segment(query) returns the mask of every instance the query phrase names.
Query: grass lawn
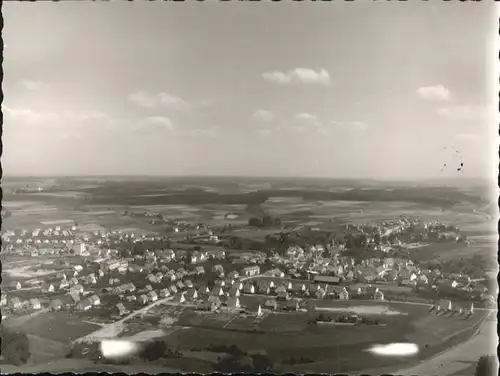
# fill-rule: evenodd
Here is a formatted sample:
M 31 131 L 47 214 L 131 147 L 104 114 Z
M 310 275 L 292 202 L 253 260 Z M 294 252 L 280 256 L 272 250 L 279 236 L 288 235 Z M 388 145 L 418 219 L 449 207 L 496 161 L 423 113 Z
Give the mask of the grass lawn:
M 12 328 L 35 336 L 41 337 L 55 341 L 68 342 L 80 337 L 88 334 L 100 328 L 98 325 L 83 322 L 77 317 L 64 312 L 50 312 L 46 313 L 42 313 L 28 320 L 23 321 L 22 325 L 16 326 Z

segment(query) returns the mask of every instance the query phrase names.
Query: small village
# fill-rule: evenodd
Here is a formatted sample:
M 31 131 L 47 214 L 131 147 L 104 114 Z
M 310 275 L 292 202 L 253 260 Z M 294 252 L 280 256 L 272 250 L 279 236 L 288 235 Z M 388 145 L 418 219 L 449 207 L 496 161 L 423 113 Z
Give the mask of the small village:
M 417 241 L 450 239 L 457 242 L 466 241 L 459 236 L 456 228 L 437 223 L 418 224 L 418 220 L 401 219 L 376 225 L 345 225 L 344 242 L 331 242 L 326 245 L 289 245 L 284 252 L 236 251 L 224 246 L 224 234 L 201 224 L 195 226 L 196 236 L 191 235 L 167 248 L 162 248 L 165 237 L 154 237 L 143 234 L 117 231 L 98 231 L 81 233 L 76 226 L 3 232 L 3 253 L 28 260 L 31 265 L 10 270 L 12 281 L 2 288 L 2 317 L 17 316 L 44 309 L 53 311 L 62 310 L 78 313 L 87 320 L 96 321 L 115 320 L 163 300 L 178 305 L 188 305 L 199 311 L 236 310 L 258 316 L 264 311 L 284 312 L 310 309 L 309 301 L 362 300 L 398 300 L 430 303 L 439 306 L 436 302 L 451 295 L 464 312 L 472 305 L 493 306 L 496 300 L 481 279 L 475 279 L 460 273 L 446 275 L 437 269 L 433 270 L 422 268 L 410 259 L 391 255 L 392 251 L 413 247 Z M 365 249 L 382 251 L 385 257 L 374 257 L 357 260 L 347 254 L 359 242 Z M 401 242 L 406 228 L 419 224 L 423 233 L 407 237 L 412 243 Z M 244 305 L 241 297 L 254 297 L 257 303 Z M 179 226 L 173 230 L 176 235 L 186 229 Z M 295 235 L 301 229 L 290 229 L 288 236 Z M 141 252 L 133 251 L 137 245 L 142 245 Z M 417 291 L 426 291 L 426 297 L 420 296 Z

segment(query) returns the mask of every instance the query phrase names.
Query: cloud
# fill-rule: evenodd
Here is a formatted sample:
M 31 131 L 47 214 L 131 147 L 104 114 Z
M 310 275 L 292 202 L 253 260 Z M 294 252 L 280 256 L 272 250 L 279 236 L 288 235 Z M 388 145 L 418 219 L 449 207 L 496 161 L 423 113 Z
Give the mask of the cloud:
M 258 110 L 252 115 L 252 119 L 267 123 L 271 122 L 277 117 L 270 111 L 260 109 L 262 110 Z
M 368 129 L 370 127 L 365 122 L 359 121 L 331 121 L 330 124 L 335 126 L 353 130 L 363 131 Z
M 259 135 L 264 136 L 269 136 L 273 135 L 276 131 L 277 130 L 271 129 L 259 129 L 256 131 Z
M 127 96 L 129 100 L 139 106 L 147 108 L 151 108 L 164 107 L 176 109 L 181 110 L 186 109 L 190 106 L 189 103 L 178 97 L 174 95 L 164 92 L 154 94 L 144 91 L 138 91 Z
M 207 138 L 215 138 L 218 136 L 218 132 L 220 128 L 219 126 L 210 126 L 212 127 L 202 128 L 198 128 L 192 129 L 189 131 L 189 135 L 194 137 Z
M 317 71 L 313 69 L 305 68 L 296 68 L 287 72 L 276 71 L 266 72 L 262 74 L 262 78 L 267 81 L 273 83 L 281 85 L 291 84 L 298 83 L 309 84 L 330 85 L 330 75 L 328 71 L 324 69 L 320 69 Z
M 437 114 L 447 119 L 455 121 L 478 121 L 487 119 L 488 113 L 487 107 L 483 106 L 454 106 L 452 107 L 443 107 L 436 110 Z
M 27 90 L 32 91 L 41 91 L 45 90 L 50 89 L 52 85 L 44 82 L 39 81 L 35 81 L 23 79 L 17 82 Z
M 299 123 L 297 127 L 301 128 L 305 126 L 309 126 L 320 127 L 321 123 L 317 116 L 312 114 L 306 113 L 300 113 L 296 115 L 295 115 L 294 119 Z
M 462 141 L 478 141 L 482 138 L 477 134 L 469 133 L 463 133 L 461 134 L 457 134 L 456 136 L 457 140 Z
M 169 118 L 165 117 L 149 117 L 144 120 L 147 124 L 155 126 L 169 130 L 174 130 L 175 128 L 174 124 L 172 122 Z
M 436 101 L 447 101 L 451 100 L 451 92 L 446 88 L 442 85 L 437 85 L 433 86 L 427 86 L 418 88 L 416 92 L 417 96 L 425 100 Z
M 30 125 L 34 125 L 52 123 L 57 122 L 61 120 L 61 115 L 55 112 L 45 111 L 37 111 L 27 108 L 12 108 L 2 104 L 2 110 L 5 115 L 12 120 L 23 124 Z
M 109 116 L 99 111 L 79 112 L 64 112 L 42 111 L 35 110 L 28 108 L 15 108 L 2 105 L 2 111 L 6 116 L 7 120 L 6 124 L 9 124 L 9 120 L 13 122 L 15 126 L 21 125 L 30 126 L 38 126 L 41 130 L 44 127 L 53 125 L 58 126 L 70 126 L 76 124 L 86 124 L 99 123 L 100 126 L 104 125 L 108 126 L 113 124 L 115 120 Z

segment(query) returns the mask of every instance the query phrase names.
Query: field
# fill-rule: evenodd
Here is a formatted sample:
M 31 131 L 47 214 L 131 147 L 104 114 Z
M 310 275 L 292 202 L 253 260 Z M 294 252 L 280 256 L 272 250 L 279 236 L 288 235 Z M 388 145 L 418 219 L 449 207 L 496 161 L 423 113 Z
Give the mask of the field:
M 77 316 L 73 316 L 63 312 L 52 312 L 48 313 L 42 313 L 28 320 L 23 320 L 21 325 L 14 322 L 10 325 L 7 319 L 3 324 L 14 329 L 39 337 L 54 341 L 69 343 L 73 340 L 99 329 L 99 326 L 89 323 L 81 321 Z
M 340 372 L 353 371 L 365 368 L 390 366 L 408 361 L 408 359 L 380 358 L 365 351 L 375 344 L 397 342 L 414 342 L 422 349 L 413 361 L 423 359 L 472 334 L 473 329 L 484 316 L 478 312 L 471 320 L 465 320 L 459 317 L 443 317 L 428 312 L 428 306 L 390 303 L 385 302 L 380 304 L 357 302 L 337 302 L 318 303 L 318 313 L 345 314 L 349 312 L 374 317 L 384 326 L 320 326 L 308 324 L 308 313 L 268 314 L 261 320 L 256 320 L 254 316 L 231 318 L 230 315 L 211 320 L 204 317 L 195 324 L 196 328 L 184 330 L 179 333 L 172 333 L 168 338 L 168 343 L 183 350 L 201 350 L 213 345 L 229 345 L 233 344 L 246 351 L 265 350 L 277 366 L 277 371 L 298 372 L 330 372 L 334 368 Z M 313 362 L 300 365 L 281 364 L 292 356 L 297 358 L 302 357 L 309 358 Z M 177 323 L 184 325 L 194 324 L 192 315 L 191 319 Z M 341 360 L 333 359 L 339 351 Z

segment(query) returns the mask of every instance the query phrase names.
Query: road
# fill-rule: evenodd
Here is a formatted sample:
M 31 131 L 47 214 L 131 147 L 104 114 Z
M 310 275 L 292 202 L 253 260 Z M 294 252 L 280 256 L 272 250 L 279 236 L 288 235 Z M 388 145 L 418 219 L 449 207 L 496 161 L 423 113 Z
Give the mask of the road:
M 495 342 L 498 343 L 498 337 L 496 333 L 496 328 L 497 324 L 495 315 L 490 313 L 485 319 L 473 337 L 468 340 L 448 349 L 445 351 L 413 367 L 395 372 L 393 374 L 406 375 L 428 375 L 451 376 L 470 367 L 470 365 L 476 363 L 479 358 L 483 355 L 490 354 L 496 354 L 496 346 Z
M 134 317 L 145 313 L 149 310 L 156 306 L 161 305 L 172 305 L 176 306 L 181 304 L 172 302 L 173 297 L 166 297 L 168 298 L 161 299 L 148 305 L 133 312 L 121 319 L 115 322 L 103 325 L 101 329 L 87 335 L 74 340 L 74 343 L 85 342 L 90 341 L 98 341 L 104 338 L 115 338 L 125 329 L 124 325 L 126 321 Z M 192 304 L 187 304 L 183 303 L 182 306 L 185 307 L 196 307 Z

